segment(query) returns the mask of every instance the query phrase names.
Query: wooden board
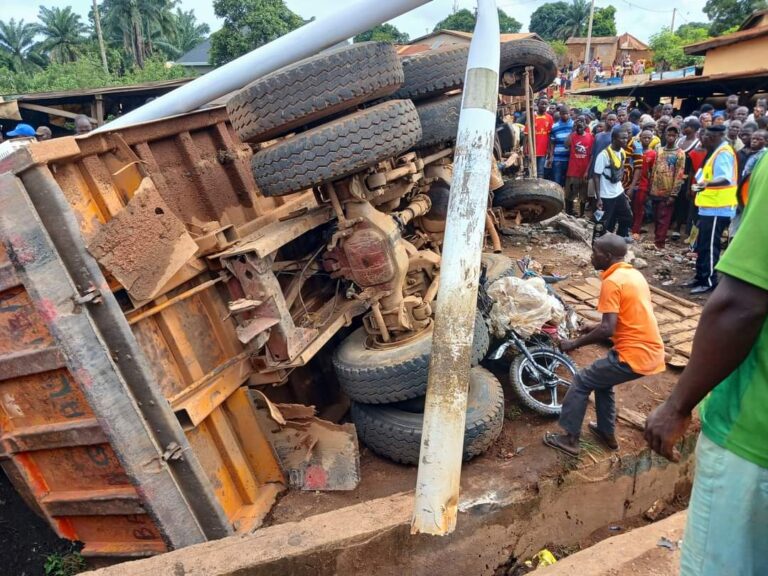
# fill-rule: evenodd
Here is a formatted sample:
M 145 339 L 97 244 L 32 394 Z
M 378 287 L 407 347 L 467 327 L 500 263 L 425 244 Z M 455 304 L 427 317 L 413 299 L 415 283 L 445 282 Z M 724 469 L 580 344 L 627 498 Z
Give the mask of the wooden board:
M 651 285 L 651 300 L 665 347 L 669 365 L 675 367 L 685 367 L 690 356 L 694 336 L 701 312 L 701 306 Z M 596 311 L 601 282 L 598 278 L 591 277 L 560 284 L 556 287 L 564 299 L 578 313 L 591 321 L 595 320 Z

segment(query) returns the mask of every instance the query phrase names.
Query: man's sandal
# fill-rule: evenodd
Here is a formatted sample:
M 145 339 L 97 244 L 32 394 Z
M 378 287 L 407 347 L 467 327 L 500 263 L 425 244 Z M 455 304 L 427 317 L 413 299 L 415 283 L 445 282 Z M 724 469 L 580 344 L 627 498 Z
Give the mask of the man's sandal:
M 605 434 L 600 430 L 595 422 L 589 422 L 588 427 L 589 431 L 596 437 L 606 446 L 610 449 L 614 451 L 619 449 L 618 441 L 617 443 L 615 436 L 609 436 Z
M 564 443 L 563 440 L 567 436 L 546 432 L 544 435 L 543 440 L 544 444 L 569 456 L 578 457 L 580 449 L 578 448 L 575 449 Z

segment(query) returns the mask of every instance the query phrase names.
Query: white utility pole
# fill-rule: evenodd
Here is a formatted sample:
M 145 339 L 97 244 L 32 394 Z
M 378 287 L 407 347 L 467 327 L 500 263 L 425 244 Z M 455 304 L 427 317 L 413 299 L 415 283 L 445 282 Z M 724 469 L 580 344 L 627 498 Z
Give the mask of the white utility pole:
M 592 86 L 591 85 L 592 74 L 590 53 L 591 49 L 591 42 L 593 23 L 594 12 L 595 4 L 595 0 L 591 0 L 590 15 L 589 15 L 587 40 L 585 52 L 585 63 L 587 67 L 588 75 L 588 85 Z
M 495 0 L 480 0 L 475 28 L 469 51 L 454 158 L 454 165 L 442 255 L 440 283 L 433 336 L 411 532 L 444 535 L 454 532 L 457 520 L 473 330 L 488 198 L 497 105 L 500 56 L 499 23 Z

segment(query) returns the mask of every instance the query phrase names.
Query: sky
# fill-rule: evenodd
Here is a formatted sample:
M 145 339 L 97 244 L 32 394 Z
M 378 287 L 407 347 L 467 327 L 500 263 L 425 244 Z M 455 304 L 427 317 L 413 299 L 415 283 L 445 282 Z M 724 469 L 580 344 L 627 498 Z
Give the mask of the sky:
M 692 21 L 706 22 L 708 18 L 701 12 L 706 0 L 596 0 L 596 7 L 603 7 L 612 4 L 617 10 L 616 21 L 618 34 L 627 32 L 647 42 L 650 35 L 671 24 L 673 8 L 677 8 L 675 26 Z M 395 19 L 391 22 L 413 39 L 430 32 L 437 22 L 452 12 L 455 3 L 460 8 L 474 8 L 474 0 L 433 0 L 431 2 Z M 12 18 L 34 22 L 40 5 L 65 7 L 70 6 L 85 18 L 93 0 L 0 0 L 0 19 L 5 20 Z M 306 19 L 312 16 L 320 17 L 331 12 L 338 7 L 339 0 L 287 0 L 287 5 L 295 12 Z M 550 0 L 497 0 L 497 5 L 523 24 L 523 31 L 527 30 L 531 13 L 539 6 Z M 180 5 L 184 10 L 194 9 L 198 19 L 209 24 L 212 30 L 218 29 L 222 23 L 213 15 L 212 0 L 181 0 Z

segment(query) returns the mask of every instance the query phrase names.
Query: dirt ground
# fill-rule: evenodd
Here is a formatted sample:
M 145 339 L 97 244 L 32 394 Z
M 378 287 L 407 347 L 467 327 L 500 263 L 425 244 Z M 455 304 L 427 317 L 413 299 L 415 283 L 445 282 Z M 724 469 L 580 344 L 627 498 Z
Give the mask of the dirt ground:
M 544 477 L 555 477 L 562 472 L 568 458 L 542 444 L 544 432 L 557 430 L 556 420 L 544 418 L 520 407 L 510 387 L 508 375 L 509 363 L 502 360 L 483 363 L 501 379 L 505 394 L 505 425 L 501 436 L 488 452 L 465 465 L 462 480 L 464 484 L 487 474 L 503 473 L 507 481 L 533 485 Z M 361 443 L 361 483 L 356 490 L 348 492 L 309 492 L 289 491 L 274 508 L 269 522 L 274 524 L 297 520 L 303 517 L 414 489 L 416 479 L 416 468 L 397 464 L 376 456 Z M 558 232 L 524 226 L 517 234 L 502 237 L 505 254 L 516 259 L 528 254 L 552 272 L 573 277 L 584 277 L 597 274 L 589 263 L 590 249 L 586 244 L 570 239 Z M 631 409 L 646 415 L 664 400 L 677 380 L 680 370 L 669 369 L 662 373 L 620 386 L 617 390 L 617 406 Z M 664 278 L 674 277 L 677 283 L 687 280 L 693 269 L 686 261 L 678 263 L 673 258 L 684 250 L 684 244 L 673 244 L 663 253 L 645 248 L 642 242 L 633 247 L 649 264 L 642 270 L 649 281 L 684 298 L 689 296 L 687 290 L 664 284 L 657 278 L 661 270 L 672 269 L 671 277 L 665 273 Z M 646 447 L 641 432 L 620 421 L 616 432 L 621 444 L 620 455 L 636 452 Z M 578 366 L 585 366 L 606 352 L 606 347 L 590 346 L 571 353 Z M 582 459 L 598 460 L 609 457 L 585 434 L 588 449 Z M 613 535 L 607 526 L 604 534 L 594 541 Z M 594 419 L 594 409 L 590 407 L 587 418 Z
M 4 473 L 0 470 L 0 544 L 0 551 L 2 551 L 2 567 L 0 573 L 10 576 L 41 576 L 46 574 L 44 567 L 48 556 L 57 556 L 61 559 L 76 548 L 70 541 L 58 538 L 46 522 L 32 511 L 19 496 Z

